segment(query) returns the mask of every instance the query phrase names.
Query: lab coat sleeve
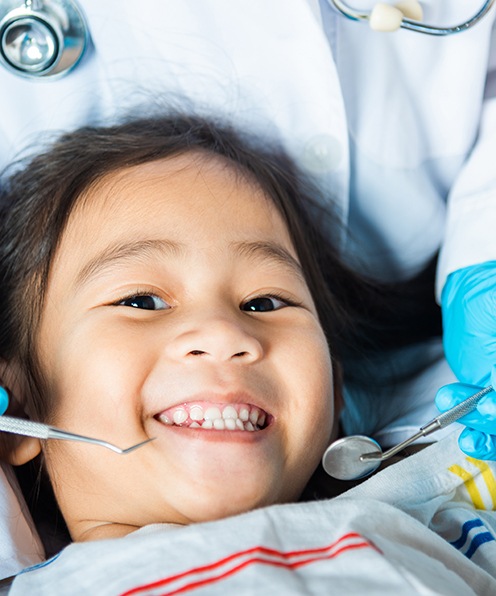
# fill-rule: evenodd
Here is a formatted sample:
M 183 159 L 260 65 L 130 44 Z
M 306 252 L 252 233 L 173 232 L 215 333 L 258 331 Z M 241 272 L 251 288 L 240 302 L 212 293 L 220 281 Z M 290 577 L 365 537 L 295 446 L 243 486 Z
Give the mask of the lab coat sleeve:
M 465 165 L 452 188 L 448 198 L 445 234 L 439 260 L 436 293 L 439 302 L 444 285 L 449 274 L 461 268 L 496 259 L 496 78 L 496 28 L 493 28 L 492 43 L 484 103 L 482 107 L 479 134 L 473 149 Z

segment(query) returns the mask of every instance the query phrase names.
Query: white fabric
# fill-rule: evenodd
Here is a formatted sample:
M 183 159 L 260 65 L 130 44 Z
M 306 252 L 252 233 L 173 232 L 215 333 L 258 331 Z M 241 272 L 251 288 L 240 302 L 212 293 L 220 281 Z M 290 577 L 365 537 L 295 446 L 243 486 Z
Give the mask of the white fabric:
M 23 498 L 19 487 L 10 467 L 0 462 L 0 579 L 8 577 L 17 573 L 26 567 L 40 562 L 45 558 L 42 546 Z
M 196 594 L 378 594 L 433 594 L 496 594 L 496 520 L 495 507 L 496 463 L 484 463 L 464 457 L 457 446 L 455 433 L 432 446 L 383 471 L 360 486 L 331 501 L 271 507 L 224 520 L 181 528 L 153 526 L 120 539 L 73 544 L 47 564 L 16 577 L 10 594 L 98 594 L 102 596 L 120 594 L 169 594 L 188 586 Z
M 158 106 L 186 103 L 185 96 L 202 112 L 222 114 L 260 134 L 281 139 L 298 162 L 314 176 L 329 201 L 334 200 L 351 233 L 342 245 L 350 260 L 361 259 L 369 272 L 383 278 L 411 275 L 427 262 L 447 236 L 439 273 L 439 290 L 450 270 L 496 256 L 496 236 L 489 233 L 494 202 L 493 157 L 496 153 L 495 118 L 486 117 L 480 137 L 484 144 L 470 155 L 477 138 L 488 60 L 495 64 L 495 49 L 490 46 L 495 10 L 472 30 L 443 39 L 402 31 L 384 35 L 340 16 L 330 8 L 327 0 L 201 0 L 144 0 L 137 2 L 114 0 L 80 0 L 89 24 L 93 45 L 74 72 L 56 81 L 32 82 L 0 68 L 0 165 L 6 163 L 42 131 L 67 129 L 112 117 L 122 110 L 144 102 Z M 426 22 L 453 24 L 477 12 L 482 0 L 433 0 L 423 3 Z M 451 193 L 453 201 L 446 228 L 446 202 Z M 370 8 L 373 0 L 361 0 L 359 8 Z M 484 172 L 485 186 L 479 182 L 479 172 Z
M 482 120 L 482 127 L 478 143 L 454 187 L 448 209 L 447 225 L 443 249 L 439 263 L 439 270 L 445 273 L 437 279 L 437 295 L 441 294 L 445 274 L 479 262 L 495 260 L 496 256 L 492 240 L 494 236 L 494 223 L 496 222 L 495 207 L 496 169 L 488 163 L 487 156 L 496 154 L 496 99 L 485 104 Z

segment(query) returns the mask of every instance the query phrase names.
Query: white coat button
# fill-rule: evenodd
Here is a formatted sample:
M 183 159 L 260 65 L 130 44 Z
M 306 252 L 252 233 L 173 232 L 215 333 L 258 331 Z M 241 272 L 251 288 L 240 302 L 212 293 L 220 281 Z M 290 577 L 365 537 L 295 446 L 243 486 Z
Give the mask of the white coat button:
M 343 155 L 342 145 L 334 136 L 323 134 L 312 137 L 306 144 L 304 148 L 302 158 L 303 166 L 310 171 L 316 173 L 322 173 L 335 171 L 340 165 Z

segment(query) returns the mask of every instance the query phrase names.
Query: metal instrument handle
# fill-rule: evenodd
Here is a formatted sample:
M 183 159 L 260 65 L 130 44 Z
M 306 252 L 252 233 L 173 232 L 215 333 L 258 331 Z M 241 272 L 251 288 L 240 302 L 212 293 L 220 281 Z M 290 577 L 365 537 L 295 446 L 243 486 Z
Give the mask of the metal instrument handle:
M 127 454 L 155 439 L 149 438 L 142 442 L 127 448 L 123 449 L 106 441 L 65 431 L 42 423 L 24 419 L 7 416 L 0 416 L 0 431 L 46 440 L 47 439 L 53 439 L 77 441 L 101 446 L 109 449 L 119 454 Z
M 482 398 L 493 390 L 493 386 L 489 386 L 474 394 L 449 410 L 437 416 L 428 423 L 420 428 L 424 436 L 426 436 L 437 430 L 444 428 L 470 412 L 474 409 Z
M 48 439 L 49 437 L 50 427 L 44 424 L 34 421 L 6 416 L 1 415 L 0 418 L 0 431 L 9 432 L 26 436 L 43 439 Z
M 470 412 L 474 410 L 477 405 L 482 398 L 493 390 L 493 386 L 489 386 L 474 394 L 452 408 L 442 413 L 420 428 L 418 432 L 404 441 L 381 454 L 377 453 L 365 454 L 361 456 L 361 460 L 365 461 L 371 459 L 376 459 L 385 460 L 395 455 L 420 438 L 427 436 L 451 424 Z

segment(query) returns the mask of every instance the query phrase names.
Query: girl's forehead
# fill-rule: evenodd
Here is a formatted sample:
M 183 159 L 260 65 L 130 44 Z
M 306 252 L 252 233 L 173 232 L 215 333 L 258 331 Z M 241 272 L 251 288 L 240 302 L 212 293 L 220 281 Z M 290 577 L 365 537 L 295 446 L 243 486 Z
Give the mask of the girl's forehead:
M 272 200 L 264 193 L 260 185 L 255 179 L 227 160 L 207 152 L 193 151 L 184 154 L 123 168 L 110 172 L 91 185 L 81 196 L 74 211 L 76 215 L 80 210 L 86 218 L 91 211 L 108 210 L 115 214 L 120 211 L 128 212 L 145 208 L 147 204 L 160 203 L 165 207 L 169 204 L 174 205 L 176 209 L 187 208 L 191 205 L 207 208 L 223 201 L 226 209 L 233 210 L 236 206 L 238 196 L 248 194 L 253 197 L 252 208 L 263 205 L 265 209 L 274 210 Z
M 254 176 L 240 166 L 224 157 L 205 150 L 195 150 L 138 164 L 120 167 L 103 175 L 84 192 L 83 196 L 98 194 L 100 196 L 111 196 L 116 191 L 120 191 L 129 185 L 134 184 L 140 187 L 148 184 L 163 183 L 173 188 L 175 181 L 183 183 L 199 183 L 198 178 L 217 178 L 242 186 L 250 186 L 261 191 L 261 186 Z
M 287 228 L 273 202 L 256 182 L 226 160 L 203 152 L 191 152 L 174 157 L 155 161 L 111 172 L 91 186 L 81 197 L 70 217 L 59 246 L 59 254 L 67 252 L 73 257 L 78 251 L 84 255 L 117 241 L 123 242 L 145 239 L 163 239 L 180 244 L 190 244 L 198 247 L 221 246 L 234 241 L 276 241 L 294 253 Z

